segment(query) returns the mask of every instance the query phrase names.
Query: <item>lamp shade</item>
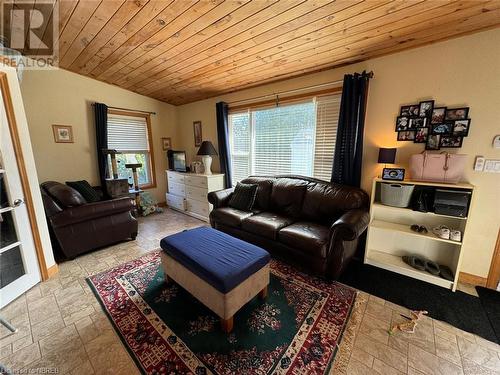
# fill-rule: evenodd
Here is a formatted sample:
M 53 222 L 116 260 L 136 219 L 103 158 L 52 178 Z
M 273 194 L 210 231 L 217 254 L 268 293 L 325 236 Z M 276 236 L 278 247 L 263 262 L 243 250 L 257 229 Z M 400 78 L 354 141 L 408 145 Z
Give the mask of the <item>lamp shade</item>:
M 198 151 L 197 155 L 207 155 L 211 156 L 214 155 L 218 155 L 213 145 L 210 141 L 203 141 Z
M 379 148 L 378 163 L 390 164 L 394 164 L 396 155 L 396 148 Z

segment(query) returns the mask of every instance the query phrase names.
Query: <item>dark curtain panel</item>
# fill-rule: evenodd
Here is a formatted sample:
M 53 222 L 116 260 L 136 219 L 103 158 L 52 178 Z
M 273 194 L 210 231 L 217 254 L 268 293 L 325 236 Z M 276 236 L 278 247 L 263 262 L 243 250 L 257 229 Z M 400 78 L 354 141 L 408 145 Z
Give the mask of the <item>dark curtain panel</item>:
M 221 172 L 225 174 L 224 178 L 225 180 L 226 188 L 232 187 L 231 161 L 230 156 L 229 136 L 228 121 L 228 107 L 227 103 L 223 102 L 217 102 L 216 105 L 217 131 L 219 153 L 219 157 Z
M 370 75 L 365 72 L 361 74 L 357 73 L 344 76 L 343 86 L 337 135 L 332 173 L 331 182 L 336 183 L 359 187 L 361 182 L 361 174 L 364 126 L 368 85 Z
M 96 135 L 96 145 L 97 157 L 101 186 L 104 190 L 105 186 L 105 180 L 107 176 L 107 160 L 106 155 L 103 154 L 102 149 L 108 149 L 107 118 L 107 113 L 108 109 L 107 105 L 100 103 L 95 103 L 94 106 L 95 119 Z

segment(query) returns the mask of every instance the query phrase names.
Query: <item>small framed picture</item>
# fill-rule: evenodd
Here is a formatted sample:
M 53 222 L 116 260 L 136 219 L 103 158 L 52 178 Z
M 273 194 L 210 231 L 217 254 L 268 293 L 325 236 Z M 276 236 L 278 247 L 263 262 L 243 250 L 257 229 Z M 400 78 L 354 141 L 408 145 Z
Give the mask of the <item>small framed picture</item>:
M 400 112 L 400 116 L 404 116 L 409 117 L 411 115 L 410 112 L 410 106 L 408 105 L 406 106 L 401 106 Z
M 418 128 L 416 131 L 414 142 L 415 143 L 426 143 L 427 141 L 428 136 L 429 132 L 429 128 Z
M 427 118 L 419 117 L 412 117 L 414 118 L 410 118 L 409 129 L 414 130 L 415 130 L 418 128 L 427 127 Z
M 436 135 L 430 134 L 428 137 L 425 148 L 427 150 L 439 150 L 440 148 L 440 141 L 441 135 Z
M 195 147 L 197 147 L 201 146 L 202 140 L 202 125 L 201 121 L 197 121 L 193 122 L 193 127 L 194 135 Z
M 55 142 L 58 143 L 74 143 L 73 135 L 72 130 L 72 126 L 64 125 L 52 125 L 53 133 Z
M 445 122 L 447 123 L 437 124 L 432 124 L 430 134 L 435 135 L 445 135 L 452 134 L 453 127 L 453 123 L 451 122 Z
M 408 117 L 404 116 L 398 116 L 396 119 L 396 127 L 395 131 L 397 132 L 399 131 L 408 130 L 409 128 L 409 124 L 410 120 Z
M 440 147 L 443 148 L 458 148 L 462 147 L 463 139 L 463 137 L 461 136 L 449 135 L 451 136 L 442 136 L 440 142 Z
M 423 101 L 419 103 L 419 117 L 425 117 L 430 118 L 432 115 L 434 104 L 434 100 L 429 100 L 427 101 Z
M 453 129 L 452 134 L 456 136 L 460 136 L 464 137 L 468 136 L 470 125 L 470 119 L 466 119 L 464 120 L 455 120 L 453 123 Z
M 397 140 L 400 141 L 414 141 L 415 137 L 415 130 L 409 130 L 405 131 L 399 131 L 398 133 Z
M 163 151 L 166 151 L 172 149 L 172 145 L 171 138 L 169 137 L 162 137 L 162 145 Z
M 450 121 L 459 120 L 463 120 L 467 119 L 469 110 L 469 107 L 462 107 L 464 108 L 447 109 L 445 113 L 445 120 L 452 120 Z
M 409 105 L 409 110 L 408 108 L 409 114 L 409 116 L 413 116 L 418 117 L 419 115 L 419 108 L 420 108 L 419 104 L 415 104 L 413 105 Z
M 439 124 L 444 122 L 445 121 L 446 107 L 437 107 L 433 108 L 431 119 L 431 124 Z
M 405 173 L 405 169 L 401 168 L 383 168 L 382 179 L 384 180 L 388 180 L 403 181 L 404 179 Z

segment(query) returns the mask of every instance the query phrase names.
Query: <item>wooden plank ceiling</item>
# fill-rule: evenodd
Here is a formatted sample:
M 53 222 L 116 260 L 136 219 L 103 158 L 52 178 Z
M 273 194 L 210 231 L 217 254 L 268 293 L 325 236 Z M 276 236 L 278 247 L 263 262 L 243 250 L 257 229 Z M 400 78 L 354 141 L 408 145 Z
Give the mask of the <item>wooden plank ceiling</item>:
M 58 0 L 60 33 L 60 66 L 65 69 L 125 88 L 173 104 L 178 105 L 257 85 L 368 59 L 500 25 L 500 1 L 470 0 L 466 1 L 438 0 L 177 0 L 150 1 L 144 0 L 127 1 L 120 0 Z

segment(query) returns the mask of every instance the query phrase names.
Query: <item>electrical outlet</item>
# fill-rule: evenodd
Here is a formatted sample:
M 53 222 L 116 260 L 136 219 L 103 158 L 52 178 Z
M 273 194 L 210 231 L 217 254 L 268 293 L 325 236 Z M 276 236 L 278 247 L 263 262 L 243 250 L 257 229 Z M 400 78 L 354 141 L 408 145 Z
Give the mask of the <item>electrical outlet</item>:
M 476 171 L 483 171 L 485 162 L 485 158 L 481 156 L 477 156 L 475 160 L 474 169 Z
M 500 173 L 500 160 L 486 160 L 484 164 L 484 172 L 493 173 Z

